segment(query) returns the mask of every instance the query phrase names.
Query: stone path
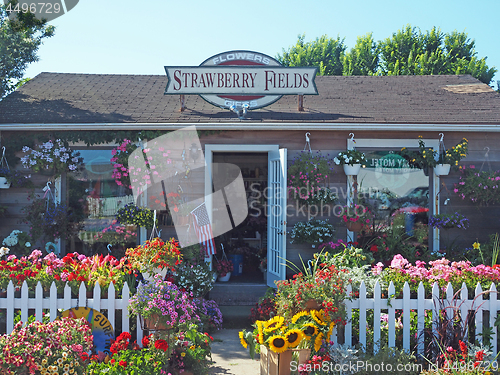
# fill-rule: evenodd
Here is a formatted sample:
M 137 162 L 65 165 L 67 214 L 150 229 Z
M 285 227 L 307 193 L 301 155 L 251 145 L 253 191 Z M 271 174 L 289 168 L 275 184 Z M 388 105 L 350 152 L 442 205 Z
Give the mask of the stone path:
M 241 329 L 223 329 L 212 334 L 214 341 L 212 344 L 212 359 L 214 362 L 210 368 L 210 375 L 216 375 L 220 374 L 225 375 L 258 375 L 260 372 L 260 359 L 257 353 L 254 360 L 251 359 L 247 350 L 240 343 L 238 333 Z

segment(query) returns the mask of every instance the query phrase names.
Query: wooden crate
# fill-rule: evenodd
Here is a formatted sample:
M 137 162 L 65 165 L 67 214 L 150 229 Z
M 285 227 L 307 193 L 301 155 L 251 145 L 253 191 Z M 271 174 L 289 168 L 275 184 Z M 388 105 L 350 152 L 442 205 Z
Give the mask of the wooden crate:
M 291 369 L 292 355 L 294 351 L 298 351 L 299 356 L 297 365 L 303 364 L 307 362 L 311 353 L 310 349 L 291 349 L 279 354 L 269 350 L 266 346 L 262 345 L 260 347 L 260 375 L 291 375 Z

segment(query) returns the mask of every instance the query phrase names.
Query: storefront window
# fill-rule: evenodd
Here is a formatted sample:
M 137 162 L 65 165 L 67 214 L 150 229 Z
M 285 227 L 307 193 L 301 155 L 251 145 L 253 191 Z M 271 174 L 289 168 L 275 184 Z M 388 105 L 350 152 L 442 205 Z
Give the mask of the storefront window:
M 113 166 L 110 160 L 112 156 L 111 149 L 79 150 L 84 160 L 84 167 L 82 171 L 69 174 L 67 182 L 67 193 L 70 208 L 75 212 L 83 224 L 83 229 L 79 232 L 78 237 L 71 240 L 66 244 L 66 252 L 76 252 L 88 254 L 103 253 L 108 253 L 108 244 L 114 256 L 119 255 L 127 245 L 132 245 L 136 243 L 137 233 L 137 228 L 123 228 L 114 223 L 115 216 L 118 209 L 133 201 L 133 196 L 130 190 L 122 186 L 117 185 L 112 177 Z
M 398 149 L 382 148 L 384 149 L 363 149 L 367 158 L 367 167 L 362 168 L 357 178 L 358 188 L 358 202 L 369 208 L 373 215 L 371 230 L 358 235 L 358 241 L 369 248 L 382 260 L 390 260 L 395 254 L 401 254 L 411 261 L 418 258 L 429 251 L 428 231 L 429 195 L 429 177 L 423 169 L 412 168 L 402 156 L 398 154 Z

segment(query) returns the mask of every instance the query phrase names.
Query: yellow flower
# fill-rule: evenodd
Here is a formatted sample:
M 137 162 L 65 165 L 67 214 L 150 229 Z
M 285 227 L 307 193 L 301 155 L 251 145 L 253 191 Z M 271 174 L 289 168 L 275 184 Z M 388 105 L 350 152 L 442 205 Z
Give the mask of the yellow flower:
M 316 322 L 320 325 L 326 325 L 326 319 L 324 315 L 323 310 L 315 311 L 316 310 L 311 310 L 311 315 Z
M 329 329 L 327 334 L 327 338 L 328 340 L 331 336 L 333 331 L 334 325 L 335 327 L 335 322 L 332 321 L 330 324 Z
M 184 353 L 183 351 L 181 354 L 181 357 L 185 357 L 186 355 L 185 351 Z
M 282 326 L 284 322 L 284 317 L 282 316 L 276 316 L 263 323 L 264 327 L 264 332 L 269 333 L 274 331 Z
M 302 341 L 303 335 L 302 331 L 298 329 L 290 329 L 292 330 L 288 330 L 285 334 L 285 338 L 289 347 L 292 348 L 296 347 Z
M 480 248 L 480 244 L 479 242 L 475 242 L 474 244 L 473 242 L 473 248 L 477 250 Z
M 287 350 L 288 346 L 287 342 L 284 336 L 280 335 L 275 335 L 268 339 L 270 351 L 271 350 L 277 353 L 281 353 Z
M 301 311 L 297 313 L 292 317 L 291 323 L 292 321 L 292 324 L 295 324 L 301 317 L 309 315 L 310 314 L 306 311 Z
M 323 338 L 324 337 L 323 333 L 319 333 L 315 339 L 314 346 L 315 351 L 318 352 L 320 349 L 322 344 Z
M 259 342 L 262 346 L 264 343 L 263 326 L 263 322 L 261 321 L 256 321 L 257 326 L 258 330 L 258 334 Z
M 190 348 L 190 350 L 195 350 L 196 347 L 193 345 L 191 345 Z
M 248 346 L 248 345 L 244 338 L 244 334 L 243 331 L 240 331 L 239 334 L 240 342 L 242 346 L 246 349 Z
M 302 331 L 304 335 L 304 338 L 309 340 L 312 336 L 316 335 L 318 331 L 318 329 L 315 324 L 310 323 L 304 324 Z

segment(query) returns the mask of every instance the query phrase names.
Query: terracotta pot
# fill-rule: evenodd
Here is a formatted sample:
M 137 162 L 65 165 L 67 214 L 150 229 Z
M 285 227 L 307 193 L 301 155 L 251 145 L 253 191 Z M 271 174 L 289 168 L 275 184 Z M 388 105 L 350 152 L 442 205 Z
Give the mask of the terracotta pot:
M 321 309 L 321 304 L 320 304 L 315 300 L 313 299 L 311 299 L 307 301 L 305 305 L 305 308 L 309 310 L 317 310 Z
M 346 224 L 347 229 L 352 232 L 359 232 L 363 227 L 363 223 L 359 220 L 355 222 L 349 221 Z
M 161 319 L 159 315 L 155 314 L 154 314 L 146 318 L 142 318 L 144 317 L 140 316 L 140 321 L 141 327 L 143 330 L 154 331 L 166 331 L 169 329 L 168 328 L 165 324 L 161 322 Z

